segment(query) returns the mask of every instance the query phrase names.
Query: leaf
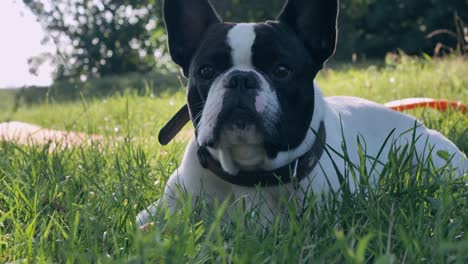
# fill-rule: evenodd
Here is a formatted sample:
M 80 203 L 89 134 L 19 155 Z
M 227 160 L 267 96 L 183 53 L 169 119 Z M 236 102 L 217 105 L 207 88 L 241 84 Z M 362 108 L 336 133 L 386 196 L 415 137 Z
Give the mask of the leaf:
M 368 234 L 359 241 L 357 246 L 356 253 L 356 258 L 357 262 L 362 263 L 364 263 L 365 257 L 365 253 L 368 245 L 370 241 L 373 237 L 373 234 Z
M 395 259 L 396 259 L 395 255 L 391 254 L 386 254 L 381 256 L 376 259 L 375 264 L 390 264 L 395 263 Z
M 446 161 L 449 161 L 451 159 L 451 155 L 446 151 L 440 150 L 438 151 L 437 152 L 437 156 L 438 156 Z

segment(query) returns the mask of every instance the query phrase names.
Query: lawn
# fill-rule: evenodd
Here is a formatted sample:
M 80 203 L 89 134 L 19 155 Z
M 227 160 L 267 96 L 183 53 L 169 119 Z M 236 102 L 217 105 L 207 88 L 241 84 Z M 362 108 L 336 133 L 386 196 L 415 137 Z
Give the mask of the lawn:
M 0 262 L 21 261 L 32 263 L 105 263 L 109 262 L 142 263 L 300 263 L 304 262 L 313 263 L 468 263 L 468 190 L 465 184 L 467 178 L 453 181 L 430 177 L 410 180 L 414 178 L 396 162 L 379 188 L 360 191 L 341 199 L 338 194 L 323 194 L 327 205 L 308 208 L 301 218 L 292 217 L 288 226 L 278 222 L 266 227 L 258 224 L 255 214 L 250 211 L 240 211 L 229 223 L 222 215 L 227 205 L 201 205 L 193 211 L 188 204 L 173 216 L 161 210 L 156 226 L 147 232 L 139 231 L 134 221 L 137 213 L 160 196 L 165 182 L 180 161 L 191 127 L 187 126 L 182 136 L 168 146 L 162 147 L 157 142 L 157 131 L 184 102 L 184 90 L 170 89 L 157 94 L 128 92 L 106 98 L 81 96 L 73 100 L 49 100 L 43 103 L 0 108 L 0 122 L 11 120 L 30 122 L 49 128 L 70 130 L 105 135 L 108 139 L 105 144 L 52 150 L 45 146 L 26 147 L 0 141 Z M 404 58 L 402 63 L 388 63 L 383 66 L 367 66 L 337 65 L 324 71 L 317 79 L 325 95 L 352 95 L 367 98 L 381 103 L 407 97 L 423 97 L 446 98 L 468 102 L 468 62 L 463 59 L 427 60 Z M 463 152 L 468 153 L 468 115 L 452 111 L 441 113 L 429 110 L 410 111 L 428 126 L 440 131 L 453 141 Z M 291 208 L 291 216 L 297 213 Z M 114 140 L 115 136 L 125 140 Z
M 1 95 L 0 104 L 0 112 L 4 113 L 13 110 L 15 107 L 15 97 L 16 91 L 11 89 L 0 89 L 0 97 Z

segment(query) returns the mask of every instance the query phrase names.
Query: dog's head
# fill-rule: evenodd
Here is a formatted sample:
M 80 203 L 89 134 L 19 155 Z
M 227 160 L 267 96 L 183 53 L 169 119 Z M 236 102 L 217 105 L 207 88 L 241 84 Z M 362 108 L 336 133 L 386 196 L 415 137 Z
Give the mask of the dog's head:
M 164 12 L 169 41 L 170 53 L 174 62 L 181 67 L 185 76 L 189 79 L 188 90 L 188 103 L 191 119 L 195 127 L 196 141 L 201 146 L 207 147 L 211 154 L 219 161 L 226 172 L 234 175 L 240 170 L 272 169 L 285 165 L 301 153 L 290 155 L 292 150 L 299 148 L 304 142 L 314 115 L 314 77 L 335 50 L 337 31 L 336 27 L 338 4 L 338 0 L 289 0 L 277 20 L 260 23 L 223 23 L 207 0 L 165 0 Z

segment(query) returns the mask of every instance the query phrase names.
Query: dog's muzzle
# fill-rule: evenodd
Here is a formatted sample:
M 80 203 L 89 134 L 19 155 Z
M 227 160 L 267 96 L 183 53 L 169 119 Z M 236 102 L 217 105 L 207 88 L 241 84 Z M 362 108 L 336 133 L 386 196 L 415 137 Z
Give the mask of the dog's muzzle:
M 313 170 L 322 156 L 326 146 L 326 131 L 324 121 L 321 121 L 318 131 L 314 131 L 316 134 L 316 139 L 312 147 L 304 154 L 290 163 L 273 171 L 240 171 L 237 175 L 232 175 L 224 171 L 219 161 L 213 158 L 205 146 L 199 146 L 198 153 L 197 151 L 199 161 L 202 167 L 209 170 L 220 178 L 232 184 L 246 187 L 265 186 L 275 186 L 283 184 L 287 184 L 292 182 L 295 186 Z

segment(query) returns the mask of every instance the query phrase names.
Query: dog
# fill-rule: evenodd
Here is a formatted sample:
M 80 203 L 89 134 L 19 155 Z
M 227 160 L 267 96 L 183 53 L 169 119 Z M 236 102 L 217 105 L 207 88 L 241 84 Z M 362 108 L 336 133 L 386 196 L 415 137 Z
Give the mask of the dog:
M 302 202 L 307 194 L 340 190 L 339 174 L 344 175 L 346 168 L 344 160 L 345 152 L 349 163 L 360 164 L 360 150 L 370 157 L 375 157 L 379 162 L 365 161 L 373 170 L 370 176 L 372 182 L 376 183 L 380 171 L 388 161 L 389 153 L 405 145 L 412 145 L 417 157 L 431 159 L 435 169 L 443 167 L 459 176 L 467 171 L 468 163 L 463 153 L 450 141 L 438 132 L 427 128 L 413 117 L 390 110 L 379 104 L 359 98 L 338 96 L 325 98 L 314 80 L 317 74 L 335 51 L 337 35 L 338 0 L 288 0 L 277 20 L 260 23 L 224 23 L 207 0 L 166 0 L 164 4 L 164 14 L 168 36 L 170 54 L 174 62 L 180 66 L 184 75 L 188 78 L 187 109 L 195 129 L 195 135 L 186 148 L 181 165 L 168 180 L 162 199 L 137 215 L 137 222 L 141 226 L 147 223 L 160 205 L 168 206 L 171 211 L 175 211 L 181 198 L 180 190 L 195 198 L 205 194 L 219 201 L 245 199 L 250 207 L 260 206 L 262 213 L 268 218 L 274 217 L 279 205 L 278 197 L 281 191 Z M 259 188 L 263 191 L 262 199 L 256 199 Z M 350 189 L 355 191 L 357 182 L 350 182 Z M 449 159 L 442 157 L 441 152 L 449 154 Z M 357 138 L 361 138 L 365 145 L 360 144 Z M 184 117 L 184 110 L 177 115 Z

